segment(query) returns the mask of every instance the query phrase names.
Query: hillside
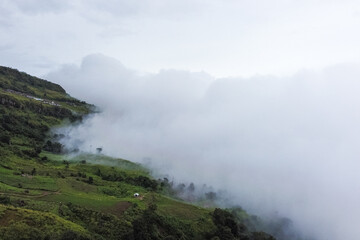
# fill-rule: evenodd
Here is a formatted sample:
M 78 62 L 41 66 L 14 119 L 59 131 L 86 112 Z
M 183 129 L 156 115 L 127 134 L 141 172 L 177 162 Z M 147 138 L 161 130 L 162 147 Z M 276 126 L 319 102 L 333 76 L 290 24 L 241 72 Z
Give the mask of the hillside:
M 262 240 L 275 238 L 265 233 L 249 228 L 249 217 L 242 209 L 233 209 L 232 212 L 214 207 L 204 208 L 182 201 L 171 194 L 171 186 L 166 179 L 154 179 L 143 166 L 123 159 L 110 158 L 101 154 L 86 154 L 68 155 L 64 152 L 63 146 L 56 140 L 60 137 L 51 133 L 51 128 L 62 125 L 82 121 L 82 117 L 93 111 L 93 106 L 69 96 L 61 86 L 6 67 L 0 67 L 0 239 L 151 239 L 233 239 Z M 134 193 L 139 193 L 139 197 L 134 197 Z

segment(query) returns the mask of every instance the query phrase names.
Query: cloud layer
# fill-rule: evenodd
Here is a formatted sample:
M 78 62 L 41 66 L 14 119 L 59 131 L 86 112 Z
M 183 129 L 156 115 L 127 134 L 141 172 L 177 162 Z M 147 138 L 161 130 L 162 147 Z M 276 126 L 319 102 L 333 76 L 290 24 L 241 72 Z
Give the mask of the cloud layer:
M 156 74 L 141 74 L 125 67 L 116 60 L 102 55 L 91 55 L 83 59 L 81 66 L 68 65 L 48 75 L 47 79 L 61 84 L 74 96 L 100 106 L 103 112 L 90 118 L 81 126 L 68 129 L 70 138 L 69 145 L 76 145 L 86 152 L 102 145 L 104 153 L 141 162 L 145 159 L 153 168 L 189 182 L 206 183 L 218 188 L 225 189 L 234 196 L 234 201 L 252 212 L 264 215 L 276 211 L 280 215 L 290 217 L 300 230 L 321 240 L 359 239 L 358 217 L 360 213 L 360 181 L 358 156 L 360 152 L 360 106 L 359 87 L 360 68 L 356 65 L 337 65 L 318 71 L 303 71 L 288 77 L 257 76 L 250 78 L 230 78 L 216 79 L 204 73 L 172 70 L 163 70 Z

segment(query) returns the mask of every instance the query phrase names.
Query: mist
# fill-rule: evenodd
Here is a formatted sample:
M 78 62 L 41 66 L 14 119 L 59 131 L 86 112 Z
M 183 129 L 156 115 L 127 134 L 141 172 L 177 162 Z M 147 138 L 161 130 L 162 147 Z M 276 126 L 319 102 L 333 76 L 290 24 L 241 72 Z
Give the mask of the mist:
M 46 75 L 46 79 L 60 84 L 73 96 L 98 106 L 102 112 L 86 119 L 83 124 L 65 129 L 68 137 L 65 144 L 69 147 L 77 147 L 82 151 L 93 151 L 97 147 L 102 147 L 105 154 L 143 163 L 152 168 L 155 173 L 164 173 L 186 182 L 205 183 L 219 189 L 225 189 L 232 197 L 232 201 L 250 212 L 261 215 L 275 213 L 290 218 L 302 233 L 320 240 L 360 239 L 359 219 L 360 211 L 360 174 L 358 174 L 360 149 L 360 69 L 358 65 L 348 64 L 335 65 L 315 70 L 304 70 L 290 76 L 255 76 L 248 78 L 215 78 L 206 73 L 167 69 L 154 74 L 140 72 L 126 67 L 117 60 L 103 55 L 96 54 L 85 57 L 80 65 L 64 65 L 59 69 Z

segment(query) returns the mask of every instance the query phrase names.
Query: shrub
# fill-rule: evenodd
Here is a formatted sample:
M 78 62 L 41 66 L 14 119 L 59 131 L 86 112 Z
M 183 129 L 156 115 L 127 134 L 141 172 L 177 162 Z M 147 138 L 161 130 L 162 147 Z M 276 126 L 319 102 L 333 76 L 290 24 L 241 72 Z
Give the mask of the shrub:
M 88 181 L 86 181 L 90 184 L 93 184 L 93 177 L 89 176 Z
M 11 138 L 9 134 L 5 132 L 3 133 L 1 133 L 0 138 L 0 142 L 7 144 L 10 144 L 11 142 Z
M 54 153 L 61 153 L 63 149 L 63 145 L 61 143 L 57 142 L 52 142 L 49 140 L 48 140 L 43 147 L 44 150 Z
M 10 204 L 11 203 L 10 198 L 9 196 L 5 195 L 1 196 L 0 197 L 0 204 Z

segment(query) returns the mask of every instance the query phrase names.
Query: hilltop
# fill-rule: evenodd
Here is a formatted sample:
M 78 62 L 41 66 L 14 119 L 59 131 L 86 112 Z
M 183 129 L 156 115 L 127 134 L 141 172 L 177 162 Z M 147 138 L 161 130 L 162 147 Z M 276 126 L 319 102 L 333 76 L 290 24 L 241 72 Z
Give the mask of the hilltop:
M 167 179 L 154 179 L 143 166 L 120 158 L 113 158 L 99 154 L 79 153 L 75 155 L 67 155 L 58 139 L 62 136 L 51 133 L 51 128 L 72 123 L 81 123 L 83 117 L 94 111 L 94 106 L 69 96 L 61 86 L 7 67 L 0 67 L 0 221 L 0 239 L 41 239 L 219 239 L 270 240 L 274 237 L 249 226 L 251 216 L 241 209 L 224 210 L 214 206 L 205 208 L 185 202 L 171 194 L 172 187 Z

